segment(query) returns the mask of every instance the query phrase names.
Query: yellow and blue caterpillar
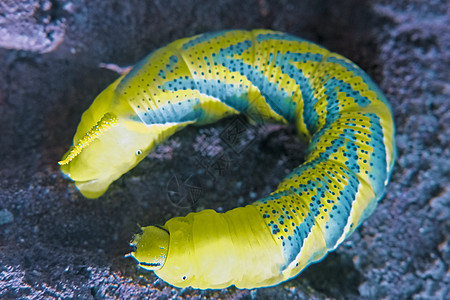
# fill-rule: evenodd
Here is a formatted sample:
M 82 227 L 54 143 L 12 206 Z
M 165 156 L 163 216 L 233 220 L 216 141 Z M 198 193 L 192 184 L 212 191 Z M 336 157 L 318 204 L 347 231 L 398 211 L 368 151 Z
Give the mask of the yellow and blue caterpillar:
M 178 40 L 153 52 L 104 90 L 83 115 L 74 138 L 74 145 L 60 161 L 62 171 L 70 177 L 84 196 L 94 198 L 103 194 L 111 183 L 136 165 L 156 146 L 187 125 L 208 124 L 228 116 L 242 113 L 254 121 L 295 125 L 300 137 L 310 142 L 305 163 L 292 171 L 271 194 L 249 205 L 221 213 L 207 210 L 168 220 L 164 226 L 149 226 L 134 237 L 135 250 L 131 254 L 143 269 L 153 270 L 160 278 L 177 287 L 224 288 L 233 285 L 239 288 L 251 288 L 275 285 L 297 275 L 308 265 L 323 258 L 328 252 L 333 250 L 368 217 L 384 194 L 395 161 L 394 124 L 389 104 L 372 80 L 357 66 L 349 60 L 318 45 L 288 34 L 267 30 L 233 30 L 204 34 Z

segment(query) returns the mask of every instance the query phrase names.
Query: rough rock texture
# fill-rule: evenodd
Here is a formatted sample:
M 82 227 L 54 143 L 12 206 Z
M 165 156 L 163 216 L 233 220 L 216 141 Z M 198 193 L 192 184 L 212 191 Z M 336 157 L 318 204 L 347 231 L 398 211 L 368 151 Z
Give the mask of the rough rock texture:
M 0 2 L 0 77 L 0 299 L 26 298 L 97 299 L 121 298 L 194 299 L 206 298 L 255 299 L 450 299 L 450 286 L 450 125 L 450 10 L 448 1 L 419 0 L 377 1 L 348 0 L 290 1 L 286 0 L 156 1 L 87 0 L 69 1 L 8 0 Z M 178 134 L 133 170 L 114 183 L 105 196 L 97 200 L 85 200 L 69 181 L 62 178 L 56 163 L 68 147 L 81 115 L 98 93 L 118 76 L 114 72 L 99 67 L 103 62 L 125 66 L 133 63 L 150 51 L 172 40 L 197 33 L 228 28 L 269 28 L 289 32 L 319 43 L 354 60 L 378 82 L 392 104 L 396 120 L 399 159 L 386 195 L 373 215 L 335 252 L 294 279 L 274 287 L 255 290 L 202 291 L 172 288 L 152 274 L 136 270 L 134 262 L 122 256 L 131 250 L 127 244 L 140 225 L 163 224 L 168 218 L 204 208 L 225 210 L 251 202 L 273 190 L 286 173 L 302 161 L 305 147 L 296 138 L 293 129 L 268 125 L 258 129 L 236 119 L 228 119 L 212 126 L 188 129 Z M 222 133 L 237 126 L 245 131 L 238 136 L 240 144 L 229 144 Z

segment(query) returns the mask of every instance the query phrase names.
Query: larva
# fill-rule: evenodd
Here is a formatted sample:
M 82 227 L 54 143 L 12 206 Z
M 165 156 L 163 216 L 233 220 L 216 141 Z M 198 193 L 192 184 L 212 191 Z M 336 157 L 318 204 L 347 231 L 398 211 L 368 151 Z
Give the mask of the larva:
M 62 171 L 72 179 L 83 195 L 92 199 L 102 195 L 111 183 L 136 165 L 158 144 L 189 124 L 208 124 L 230 115 L 242 113 L 257 122 L 288 124 L 295 126 L 301 138 L 310 142 L 306 161 L 290 173 L 274 192 L 252 204 L 223 213 L 207 210 L 168 220 L 164 226 L 148 226 L 134 238 L 135 251 L 131 253 L 142 268 L 153 270 L 160 278 L 177 287 L 222 288 L 234 285 L 239 288 L 251 288 L 275 285 L 297 275 L 308 265 L 323 258 L 328 252 L 333 250 L 369 216 L 384 193 L 395 161 L 394 124 L 389 104 L 372 80 L 357 66 L 347 59 L 320 46 L 288 34 L 267 30 L 234 30 L 204 34 L 178 40 L 153 52 L 104 90 L 83 115 L 74 138 L 74 145 L 60 161 Z

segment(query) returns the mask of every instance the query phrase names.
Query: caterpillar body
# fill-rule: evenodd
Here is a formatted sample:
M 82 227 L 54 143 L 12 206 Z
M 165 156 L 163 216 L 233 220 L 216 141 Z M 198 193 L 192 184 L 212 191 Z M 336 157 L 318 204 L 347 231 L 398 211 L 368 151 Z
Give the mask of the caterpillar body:
M 323 258 L 328 252 L 333 250 L 368 217 L 384 194 L 395 161 L 394 124 L 389 104 L 374 82 L 357 66 L 349 60 L 318 45 L 288 34 L 267 30 L 233 30 L 204 34 L 175 41 L 153 52 L 104 90 L 83 115 L 74 138 L 74 145 L 60 161 L 62 171 L 74 181 L 83 195 L 92 199 L 102 195 L 111 183 L 136 165 L 157 145 L 179 130 L 191 124 L 209 124 L 227 116 L 243 113 L 256 122 L 293 124 L 301 137 L 309 142 L 308 154 L 304 163 L 292 171 L 271 194 L 249 205 L 223 213 L 207 210 L 168 220 L 164 226 L 148 226 L 134 238 L 132 255 L 142 268 L 153 270 L 160 278 L 177 287 L 222 288 L 234 285 L 239 288 L 251 288 L 275 285 L 297 275 L 308 265 Z

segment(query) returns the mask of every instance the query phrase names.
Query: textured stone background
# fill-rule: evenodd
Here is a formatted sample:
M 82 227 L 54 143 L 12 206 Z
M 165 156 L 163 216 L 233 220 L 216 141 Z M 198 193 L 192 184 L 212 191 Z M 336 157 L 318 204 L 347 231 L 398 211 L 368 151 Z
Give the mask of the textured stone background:
M 24 0 L 2 0 L 0 8 L 0 299 L 28 298 L 97 299 L 121 298 L 198 299 L 203 297 L 237 299 L 450 299 L 450 183 L 450 83 L 450 10 L 448 0 L 311 1 L 265 0 L 176 1 Z M 230 28 L 270 28 L 295 34 L 319 43 L 354 60 L 378 82 L 392 104 L 396 120 L 399 159 L 386 195 L 375 212 L 352 237 L 321 262 L 309 268 L 296 278 L 275 287 L 255 290 L 202 291 L 172 288 L 152 274 L 137 271 L 132 260 L 122 256 L 130 250 L 127 244 L 140 225 L 161 224 L 169 218 L 207 207 L 225 210 L 250 202 L 270 192 L 289 170 L 302 161 L 305 146 L 298 142 L 292 129 L 267 125 L 261 128 L 254 128 L 236 119 L 229 119 L 212 126 L 187 129 L 176 136 L 113 185 L 103 198 L 96 200 L 84 200 L 69 181 L 62 178 L 56 162 L 68 148 L 81 115 L 98 93 L 116 78 L 117 74 L 99 66 L 109 63 L 125 66 L 132 64 L 154 49 L 175 39 L 202 32 Z M 238 137 L 242 147 L 236 154 L 223 137 L 223 132 L 238 125 L 246 130 Z M 206 162 L 207 166 L 199 165 L 198 160 Z M 181 186 L 177 194 L 176 179 Z

